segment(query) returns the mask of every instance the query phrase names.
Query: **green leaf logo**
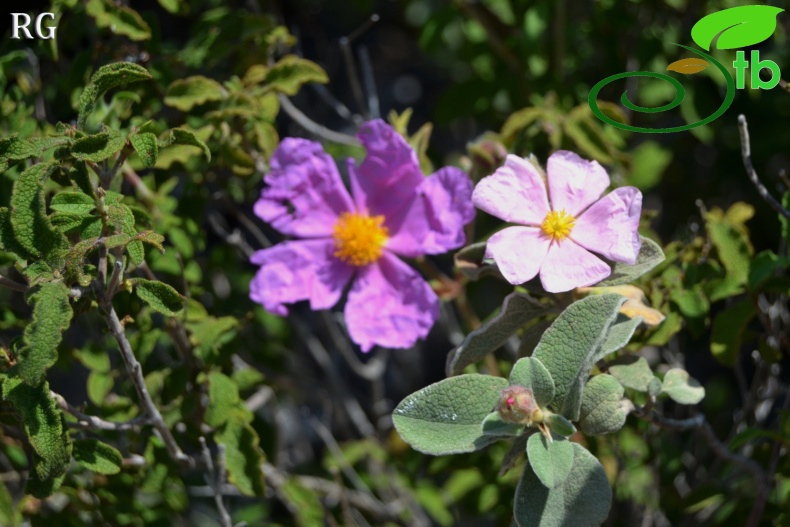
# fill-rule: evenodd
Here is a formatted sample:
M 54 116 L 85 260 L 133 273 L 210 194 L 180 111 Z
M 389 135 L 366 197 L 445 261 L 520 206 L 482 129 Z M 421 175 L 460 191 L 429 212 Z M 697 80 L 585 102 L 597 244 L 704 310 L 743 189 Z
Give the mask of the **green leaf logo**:
M 692 38 L 697 45 L 709 52 L 714 40 L 718 35 L 717 48 L 722 49 L 732 49 L 745 47 L 757 44 L 767 39 L 774 33 L 777 24 L 776 18 L 784 9 L 772 6 L 750 5 L 722 10 L 704 17 L 693 26 L 691 33 Z

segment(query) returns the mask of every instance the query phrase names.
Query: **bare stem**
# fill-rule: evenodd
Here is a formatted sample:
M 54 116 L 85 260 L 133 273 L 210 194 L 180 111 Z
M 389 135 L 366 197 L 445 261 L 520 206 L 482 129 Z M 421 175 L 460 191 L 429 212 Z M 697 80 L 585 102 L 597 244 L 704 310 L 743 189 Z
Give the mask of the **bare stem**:
M 225 463 L 225 446 L 221 444 L 218 445 L 217 465 L 215 466 L 211 454 L 204 437 L 200 437 L 201 450 L 204 462 L 207 468 L 206 481 L 213 492 L 213 496 L 220 516 L 220 522 L 223 527 L 233 527 L 233 523 L 224 503 L 223 494 L 223 487 L 225 483 L 226 476 Z
M 26 285 L 22 284 L 10 279 L 0 275 L 0 286 L 8 288 L 15 291 L 24 293 L 27 292 L 28 288 Z
M 133 430 L 152 423 L 148 417 L 140 417 L 124 422 L 112 422 L 93 416 L 84 413 L 74 407 L 64 399 L 61 395 L 54 392 L 50 392 L 53 397 L 60 408 L 78 419 L 77 423 L 68 423 L 75 428 L 98 430 L 126 431 Z
M 742 159 L 748 176 L 757 189 L 761 197 L 778 213 L 788 219 L 790 219 L 790 212 L 782 206 L 780 202 L 773 197 L 759 179 L 751 161 L 750 142 L 747 122 L 745 117 L 742 113 L 738 118 L 738 122 L 740 134 Z
M 360 143 L 354 137 L 331 130 L 317 123 L 309 118 L 300 110 L 285 96 L 281 94 L 279 99 L 282 109 L 296 122 L 311 133 L 326 140 L 342 144 L 356 146 Z

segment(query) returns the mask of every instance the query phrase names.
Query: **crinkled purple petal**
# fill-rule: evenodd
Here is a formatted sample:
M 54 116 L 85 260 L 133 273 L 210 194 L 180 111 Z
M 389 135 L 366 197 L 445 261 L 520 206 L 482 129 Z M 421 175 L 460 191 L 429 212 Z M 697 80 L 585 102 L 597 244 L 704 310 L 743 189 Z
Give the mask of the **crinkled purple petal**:
M 610 184 L 610 179 L 604 168 L 598 162 L 584 160 L 575 153 L 567 151 L 557 151 L 549 157 L 547 165 L 548 180 L 552 210 L 557 211 L 564 210 L 569 214 L 576 217 L 599 198 Z
M 333 159 L 325 153 L 320 143 L 298 138 L 286 138 L 280 144 L 271 159 L 271 171 L 265 178 L 266 185 L 254 207 L 254 212 L 262 219 L 284 234 L 304 238 L 311 238 L 331 236 L 336 218 L 340 213 L 353 210 L 353 204 L 349 195 L 342 182 Z
M 571 238 L 582 247 L 599 254 L 613 261 L 631 264 L 635 264 L 641 245 L 641 240 L 638 233 L 642 204 L 642 193 L 634 187 L 621 187 L 608 194 L 596 202 L 579 217 L 571 233 Z
M 407 348 L 413 346 L 418 339 L 425 337 L 438 318 L 440 301 L 429 285 L 419 274 L 393 254 L 386 251 L 377 263 L 361 269 L 351 288 L 345 310 L 345 317 L 350 337 L 365 353 L 375 345 L 390 348 Z
M 506 228 L 492 235 L 487 242 L 486 249 L 486 256 L 494 259 L 500 271 L 507 281 L 514 285 L 523 283 L 535 277 L 538 273 L 548 252 L 551 241 L 539 228 L 515 226 Z
M 536 168 L 528 161 L 513 155 L 508 155 L 504 165 L 496 170 L 494 174 L 484 178 L 477 184 L 472 197 L 475 206 L 480 209 L 503 220 L 524 225 L 540 225 L 549 211 L 549 206 L 545 184 L 543 178 Z
M 560 242 L 553 242 L 541 267 L 540 274 L 541 282 L 545 290 L 552 293 L 566 292 L 578 287 L 589 286 L 599 282 L 611 274 L 611 269 L 607 264 L 591 253 L 568 238 Z
M 475 212 L 471 197 L 473 185 L 467 174 L 458 168 L 445 167 L 422 181 L 411 201 L 411 205 L 401 224 L 396 226 L 387 217 L 385 223 L 389 229 L 391 237 L 388 242 L 387 248 L 400 255 L 411 257 L 427 254 L 438 254 L 462 246 L 465 242 L 464 226 L 474 219 Z
M 355 269 L 334 257 L 335 245 L 333 239 L 318 239 L 316 240 L 299 240 L 284 242 L 267 249 L 260 250 L 252 255 L 251 262 L 261 266 L 250 284 L 250 299 L 263 305 L 266 310 L 282 316 L 287 315 L 288 311 L 284 305 L 308 299 L 313 310 L 328 309 L 336 304 Z
M 383 215 L 391 232 L 397 232 L 405 219 L 415 198 L 415 194 L 425 178 L 420 169 L 417 155 L 404 138 L 382 120 L 374 120 L 363 124 L 357 136 L 367 151 L 366 157 L 358 167 L 354 166 L 354 160 L 348 160 L 349 173 L 353 197 L 358 209 L 372 215 Z

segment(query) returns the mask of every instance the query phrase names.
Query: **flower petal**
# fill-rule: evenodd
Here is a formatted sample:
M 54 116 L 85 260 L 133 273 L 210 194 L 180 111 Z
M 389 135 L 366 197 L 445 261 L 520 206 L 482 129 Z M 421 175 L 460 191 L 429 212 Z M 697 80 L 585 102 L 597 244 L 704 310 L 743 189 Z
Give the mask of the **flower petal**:
M 507 221 L 527 225 L 540 225 L 550 210 L 543 178 L 536 168 L 528 161 L 513 155 L 507 155 L 505 165 L 496 170 L 494 174 L 484 178 L 479 182 L 474 190 L 472 197 L 473 202 L 476 207 L 492 215 Z
M 523 283 L 535 277 L 540 269 L 549 250 L 550 239 L 537 228 L 516 226 L 506 228 L 496 233 L 489 238 L 486 249 L 486 256 L 494 259 L 500 271 L 507 281 L 514 285 Z
M 604 262 L 569 239 L 552 244 L 541 267 L 540 274 L 541 282 L 545 290 L 552 293 L 556 293 L 568 291 L 578 287 L 588 286 L 599 282 L 611 274 L 611 268 Z
M 621 187 L 608 194 L 596 202 L 578 218 L 571 234 L 571 238 L 579 245 L 589 250 L 597 253 L 613 261 L 631 264 L 635 264 L 641 245 L 641 240 L 638 233 L 642 204 L 642 193 L 634 187 Z
M 349 160 L 349 171 L 351 178 L 352 191 L 358 210 L 366 211 L 372 215 L 383 215 L 387 218 L 401 217 L 411 204 L 415 190 L 424 180 L 416 154 L 403 137 L 381 119 L 363 123 L 357 136 L 367 151 L 366 157 L 358 167 L 353 167 L 353 160 Z
M 428 284 L 417 272 L 391 253 L 385 252 L 379 262 L 362 269 L 352 286 L 345 309 L 346 322 L 351 339 L 367 352 L 375 345 L 391 348 L 408 348 L 415 344 L 417 339 L 425 337 L 438 318 L 439 310 L 438 298 Z
M 251 263 L 262 265 L 250 284 L 250 299 L 263 305 L 266 310 L 284 316 L 289 310 L 283 305 L 309 299 L 312 310 L 329 309 L 336 304 L 355 269 L 334 257 L 335 245 L 332 239 L 320 239 L 318 240 L 303 240 L 284 242 L 267 249 L 257 251 L 251 258 Z
M 254 212 L 261 218 L 283 234 L 307 238 L 331 236 L 336 218 L 341 212 L 353 210 L 353 204 L 347 191 L 343 185 L 333 159 L 325 152 L 320 144 L 309 140 L 294 138 L 286 138 L 280 143 L 271 160 L 271 172 L 264 178 L 268 186 L 262 190 L 260 199 L 255 203 Z
M 399 225 L 395 225 L 395 218 L 386 217 L 386 224 L 390 231 L 391 237 L 387 244 L 387 248 L 400 255 L 412 257 L 427 254 L 438 254 L 462 246 L 465 242 L 464 225 L 474 219 L 475 211 L 471 199 L 473 184 L 466 173 L 454 167 L 445 167 L 423 180 L 412 198 L 411 206 Z
M 598 162 L 584 160 L 575 153 L 567 151 L 557 151 L 549 157 L 547 165 L 548 179 L 552 210 L 559 211 L 564 209 L 567 213 L 575 217 L 582 213 L 585 209 L 597 200 L 610 184 L 610 179 L 604 168 Z

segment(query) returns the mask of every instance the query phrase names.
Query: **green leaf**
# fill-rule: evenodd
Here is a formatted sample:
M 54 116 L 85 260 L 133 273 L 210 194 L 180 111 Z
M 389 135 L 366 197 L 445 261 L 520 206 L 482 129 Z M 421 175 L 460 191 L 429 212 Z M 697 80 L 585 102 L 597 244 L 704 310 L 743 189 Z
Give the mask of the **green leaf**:
M 21 249 L 23 253 L 16 253 L 21 257 L 32 260 L 57 254 L 65 249 L 67 244 L 64 236 L 53 227 L 46 214 L 43 190 L 43 182 L 50 177 L 57 168 L 56 164 L 41 164 L 34 165 L 20 174 L 13 186 L 10 202 L 11 207 L 9 217 L 13 232 L 13 237 L 19 245 L 11 249 L 15 251 Z M 4 244 L 9 244 L 4 234 Z
M 620 406 L 620 402 L 624 392 L 623 386 L 613 376 L 606 374 L 601 374 L 594 377 L 587 383 L 582 400 L 579 422 L 580 427 L 585 434 L 596 436 L 617 432 L 625 424 L 626 414 Z
M 0 172 L 4 171 L 9 167 L 8 160 L 23 160 L 33 156 L 29 143 L 22 139 L 20 139 L 15 133 L 9 137 L 0 138 Z
M 519 385 L 532 390 L 535 401 L 539 407 L 543 408 L 552 402 L 555 396 L 555 387 L 551 375 L 539 359 L 532 357 L 525 357 L 517 361 L 514 365 L 511 371 L 509 381 L 511 385 Z
M 663 148 L 655 141 L 645 141 L 632 150 L 631 154 L 632 158 L 631 169 L 628 182 L 643 191 L 646 191 L 656 186 L 660 181 L 661 177 L 672 159 L 673 155 L 671 150 Z
M 50 204 L 50 208 L 55 211 L 80 216 L 88 216 L 95 208 L 95 203 L 92 197 L 81 192 L 61 192 L 54 196 Z
M 635 362 L 628 364 L 613 365 L 609 367 L 609 373 L 619 381 L 624 387 L 633 389 L 642 392 L 647 392 L 650 384 L 655 377 L 647 361 L 644 357 L 639 357 Z
M 722 363 L 729 366 L 734 366 L 739 358 L 744 333 L 749 323 L 756 313 L 752 299 L 747 297 L 719 312 L 713 322 L 710 350 L 714 357 Z
M 209 403 L 206 409 L 204 420 L 210 426 L 217 428 L 226 423 L 240 403 L 240 399 L 237 386 L 230 378 L 219 372 L 214 371 L 208 374 L 209 394 Z
M 256 432 L 249 424 L 238 418 L 232 418 L 227 421 L 220 433 L 215 435 L 215 441 L 219 444 L 224 444 L 226 448 L 226 465 L 228 473 L 228 481 L 236 486 L 243 495 L 263 497 L 265 493 L 264 476 L 262 469 L 264 457 L 259 445 L 259 438 Z
M 750 288 L 755 289 L 772 276 L 779 270 L 786 268 L 790 265 L 790 260 L 785 256 L 780 256 L 769 250 L 765 250 L 756 255 L 750 264 L 748 279 L 748 284 Z
M 585 383 L 612 325 L 616 320 L 620 306 L 625 302 L 626 298 L 617 294 L 606 294 L 589 296 L 571 304 L 554 322 L 546 331 L 532 356 L 541 361 L 553 378 L 555 389 L 554 406 L 559 409 L 561 414 L 573 421 L 578 419 Z
M 521 425 L 504 421 L 496 411 L 489 414 L 482 422 L 482 432 L 484 435 L 503 436 L 518 436 L 524 431 L 524 425 Z
M 505 475 L 509 470 L 515 466 L 525 453 L 528 439 L 531 435 L 531 434 L 538 433 L 536 428 L 530 428 L 525 431 L 525 433 L 515 438 L 506 452 L 503 457 L 499 473 L 500 477 Z
M 692 28 L 691 35 L 696 44 L 707 51 L 711 49 L 714 40 L 718 35 L 717 49 L 736 49 L 756 45 L 771 37 L 775 31 L 777 23 L 776 18 L 784 9 L 776 7 L 761 5 L 746 5 L 717 11 L 700 19 Z
M 45 378 L 46 372 L 57 360 L 57 349 L 62 337 L 62 333 L 69 327 L 72 316 L 72 310 L 69 300 L 69 289 L 61 282 L 47 282 L 29 291 L 27 301 L 33 305 L 33 311 L 32 320 L 25 329 L 23 338 L 24 346 L 19 352 L 19 373 L 24 382 L 36 386 L 40 384 Z
M 576 427 L 562 415 L 558 414 L 549 413 L 544 419 L 553 432 L 567 438 L 576 432 Z
M 542 432 L 531 435 L 527 443 L 527 454 L 530 466 L 543 485 L 549 489 L 553 489 L 563 484 L 571 472 L 574 460 L 574 450 L 571 442 L 562 437 L 556 436 L 551 442 Z
M 515 520 L 518 527 L 596 527 L 602 524 L 607 518 L 612 498 L 611 488 L 605 472 L 597 459 L 580 445 L 573 442 L 573 465 L 570 473 L 562 485 L 552 489 L 546 488 L 530 466 L 526 466 L 516 490 L 514 510 Z
M 98 27 L 110 29 L 115 34 L 125 36 L 134 41 L 141 41 L 151 39 L 151 30 L 149 26 L 137 12 L 127 6 L 107 0 L 88 0 L 86 7 L 87 14 L 94 18 Z
M 184 145 L 195 146 L 201 149 L 209 162 L 211 159 L 211 153 L 206 144 L 195 135 L 194 132 L 181 128 L 174 128 L 169 131 L 168 135 L 159 141 L 159 146 L 163 148 L 173 145 Z
M 92 370 L 87 379 L 86 388 L 89 400 L 97 406 L 103 406 L 107 400 L 107 397 L 111 392 L 114 386 L 114 379 L 110 374 Z
M 181 312 L 184 306 L 185 298 L 169 285 L 162 282 L 137 278 L 128 280 L 134 287 L 137 295 L 155 310 L 167 316 L 176 316 Z
M 37 386 L 31 386 L 25 383 L 18 377 L 13 376 L 13 368 L 0 378 L 2 385 L 2 399 L 11 403 L 19 414 L 22 426 L 33 450 L 35 459 L 35 474 L 39 480 L 49 480 L 64 475 L 71 458 L 71 445 L 61 410 L 57 406 L 49 391 L 49 386 L 46 381 Z
M 507 386 L 507 381 L 499 377 L 473 374 L 448 378 L 426 387 L 406 397 L 393 412 L 393 423 L 403 440 L 417 450 L 426 454 L 439 455 L 475 451 L 496 441 L 495 437 L 482 435 L 481 424 L 498 402 L 501 390 Z
M 107 159 L 122 149 L 126 143 L 126 138 L 121 134 L 113 130 L 86 136 L 74 141 L 71 147 L 71 154 L 77 159 L 83 161 L 101 162 Z
M 4 483 L 0 483 L 0 524 L 9 527 L 17 527 L 19 517 L 13 499 Z
M 504 279 L 501 273 L 493 260 L 484 258 L 487 242 L 478 242 L 465 247 L 456 252 L 454 258 L 456 268 L 471 280 L 475 281 L 486 276 L 492 276 L 500 279 Z
M 146 69 L 134 63 L 128 62 L 120 62 L 103 66 L 96 71 L 80 97 L 78 104 L 79 111 L 78 120 L 78 127 L 82 129 L 98 98 L 109 89 L 124 84 L 151 79 L 152 77 Z
M 61 486 L 65 478 L 65 474 L 52 479 L 41 480 L 34 475 L 27 480 L 25 488 L 25 493 L 39 499 L 44 499 L 55 493 Z M 34 461 L 34 467 L 38 467 L 36 461 Z
M 677 304 L 678 308 L 683 315 L 688 318 L 698 318 L 706 316 L 710 309 L 710 304 L 699 284 L 690 289 L 673 289 L 670 294 L 670 299 Z
M 144 168 L 152 168 L 156 163 L 158 155 L 158 141 L 156 136 L 152 133 L 147 133 L 132 134 L 129 138 L 132 145 L 139 157 Z
M 672 368 L 665 374 L 661 391 L 680 404 L 696 404 L 704 398 L 705 394 L 705 389 L 684 370 L 677 368 Z
M 290 96 L 295 95 L 299 90 L 303 84 L 314 82 L 324 84 L 328 82 L 328 77 L 325 71 L 319 66 L 313 62 L 294 55 L 287 55 L 282 58 L 269 69 L 265 79 L 268 86 L 275 90 Z
M 725 268 L 728 275 L 736 279 L 739 284 L 744 284 L 748 281 L 749 267 L 753 250 L 747 233 L 741 222 L 736 223 L 727 215 L 723 215 L 720 209 L 713 209 L 706 214 L 706 221 L 707 231 L 711 241 L 717 250 L 719 259 Z M 753 215 L 753 208 L 749 207 L 749 209 Z M 736 208 L 736 203 L 732 208 Z
M 69 176 L 73 183 L 85 194 L 94 199 L 96 198 L 95 187 L 90 174 L 85 163 L 83 162 L 76 162 L 70 171 Z
M 165 104 L 176 108 L 182 111 L 188 111 L 194 107 L 212 101 L 218 101 L 223 99 L 224 88 L 215 80 L 199 75 L 173 81 L 169 86 L 164 100 Z
M 74 458 L 79 464 L 95 473 L 109 475 L 120 473 L 123 463 L 123 458 L 120 452 L 112 446 L 95 439 L 81 439 L 74 441 L 72 454 Z
M 637 317 L 630 319 L 620 314 L 617 318 L 617 322 L 611 326 L 607 335 L 599 351 L 593 359 L 593 362 L 600 360 L 611 353 L 621 349 L 626 346 L 632 337 L 635 331 L 642 321 L 642 317 Z
M 636 263 L 632 265 L 616 263 L 613 266 L 612 272 L 609 277 L 595 285 L 596 287 L 622 285 L 632 282 L 637 278 L 647 273 L 665 260 L 665 256 L 660 246 L 650 239 L 640 236 L 642 244 Z
M 460 346 L 450 353 L 447 360 L 447 375 L 457 375 L 467 366 L 482 359 L 487 355 L 501 346 L 523 325 L 530 320 L 547 312 L 549 307 L 540 303 L 525 293 L 513 292 L 505 298 L 500 312 L 481 327 L 469 333 Z
M 122 205 L 123 214 L 122 227 L 122 232 L 135 240 L 130 242 L 126 248 L 131 260 L 134 265 L 138 266 L 144 261 L 145 255 L 145 251 L 141 241 L 137 240 L 138 236 L 135 227 L 135 219 L 132 211 L 128 206 Z M 162 253 L 165 250 L 161 246 L 161 242 L 159 242 L 159 248 Z

